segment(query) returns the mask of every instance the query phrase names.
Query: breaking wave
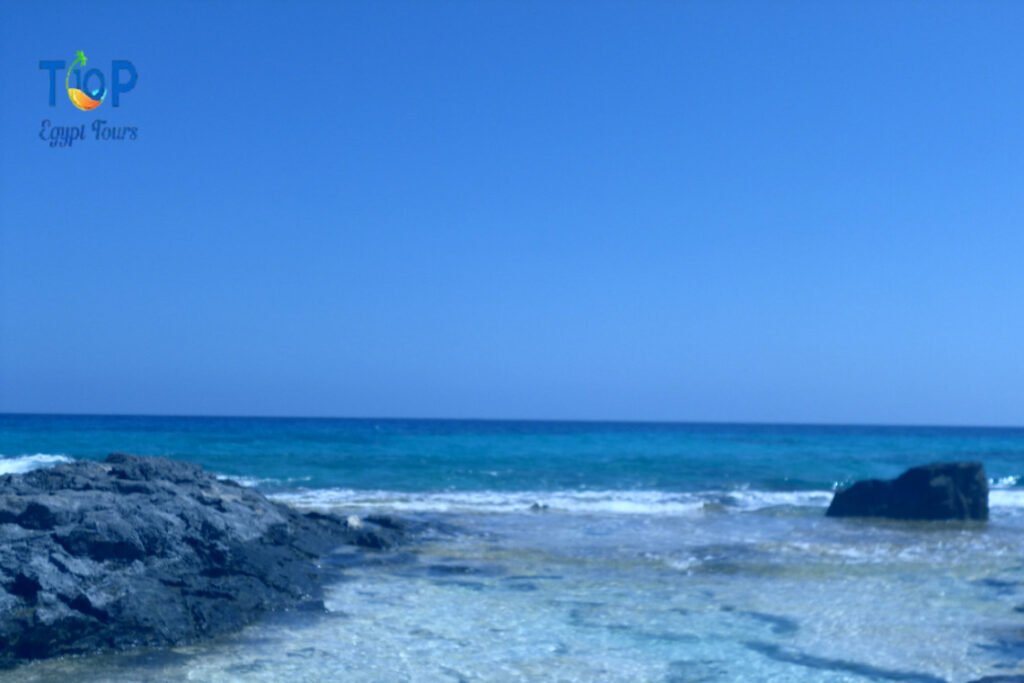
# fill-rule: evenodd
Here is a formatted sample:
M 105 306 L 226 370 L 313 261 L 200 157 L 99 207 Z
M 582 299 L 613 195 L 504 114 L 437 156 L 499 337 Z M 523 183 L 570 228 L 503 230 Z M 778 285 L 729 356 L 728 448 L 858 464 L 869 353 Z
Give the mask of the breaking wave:
M 376 490 L 370 491 L 347 489 L 311 489 L 274 494 L 273 498 L 301 508 L 328 509 L 385 509 L 397 512 L 446 512 L 501 513 L 535 511 L 546 511 L 585 514 L 632 514 L 672 516 L 697 514 L 713 509 L 748 511 L 780 506 L 811 507 L 826 507 L 831 498 L 831 491 L 789 492 L 743 491 L 730 492 L 674 493 L 658 491 L 527 491 L 505 492 L 492 491 L 419 493 Z
M 38 454 L 11 456 L 0 456 L 0 475 L 11 474 L 22 474 L 33 470 L 51 466 L 62 463 L 71 462 L 73 458 L 60 454 L 52 454 L 36 453 Z

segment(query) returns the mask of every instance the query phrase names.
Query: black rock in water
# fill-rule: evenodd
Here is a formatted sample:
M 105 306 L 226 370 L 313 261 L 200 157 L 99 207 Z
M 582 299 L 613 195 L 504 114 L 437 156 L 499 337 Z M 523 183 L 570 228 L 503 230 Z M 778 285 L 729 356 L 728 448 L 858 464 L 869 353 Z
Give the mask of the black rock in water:
M 344 544 L 379 549 L 394 545 L 403 534 L 402 526 L 386 520 L 350 522 L 327 515 L 303 513 L 271 501 L 255 491 L 217 478 L 189 463 L 116 454 L 101 463 L 80 461 L 18 475 L 0 476 L 0 666 L 12 666 L 23 660 L 142 646 L 170 646 L 237 629 L 269 610 L 297 607 L 323 608 L 321 588 L 324 572 L 317 559 Z
M 864 480 L 836 492 L 827 512 L 831 517 L 881 517 L 909 520 L 976 520 L 983 521 L 988 519 L 988 481 L 982 464 L 974 462 L 958 463 L 936 463 L 909 469 L 894 480 Z

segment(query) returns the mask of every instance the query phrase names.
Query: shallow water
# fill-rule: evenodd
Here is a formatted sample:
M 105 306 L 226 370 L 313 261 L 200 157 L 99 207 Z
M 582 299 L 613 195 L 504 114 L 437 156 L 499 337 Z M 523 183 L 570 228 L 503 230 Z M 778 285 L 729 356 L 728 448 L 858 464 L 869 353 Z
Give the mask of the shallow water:
M 343 569 L 344 580 L 328 588 L 327 613 L 273 615 L 237 634 L 192 647 L 35 663 L 0 675 L 0 683 L 11 681 L 675 681 L 968 681 L 987 675 L 1024 674 L 1024 492 L 1016 483 L 1024 460 L 1024 431 L 966 430 L 490 424 L 387 424 L 381 432 L 364 423 L 285 424 L 160 421 L 61 423 L 48 432 L 35 422 L 9 418 L 5 432 L 0 422 L 0 465 L 14 471 L 54 464 L 56 458 L 100 457 L 100 447 L 182 455 L 259 487 L 288 504 L 352 515 L 382 511 L 430 521 L 435 530 L 398 553 L 337 555 L 328 559 Z M 855 476 L 887 476 L 936 456 L 981 458 L 993 479 L 989 525 L 838 520 L 823 517 L 834 483 Z M 370 472 L 358 468 L 373 452 L 380 461 Z M 634 464 L 625 469 L 615 454 Z
M 1024 569 L 1020 555 L 1022 518 L 1012 509 L 998 511 L 990 525 L 903 524 L 828 519 L 815 507 L 775 507 L 756 510 L 697 511 L 687 515 L 642 516 L 547 513 L 434 515 L 460 529 L 423 540 L 408 552 L 380 555 L 346 569 L 346 580 L 329 588 L 326 615 L 289 615 L 266 621 L 220 641 L 163 654 L 108 656 L 29 665 L 0 681 L 142 681 L 322 681 L 864 681 L 967 681 L 987 674 L 1024 672 L 1024 616 L 1014 609 L 1024 604 Z

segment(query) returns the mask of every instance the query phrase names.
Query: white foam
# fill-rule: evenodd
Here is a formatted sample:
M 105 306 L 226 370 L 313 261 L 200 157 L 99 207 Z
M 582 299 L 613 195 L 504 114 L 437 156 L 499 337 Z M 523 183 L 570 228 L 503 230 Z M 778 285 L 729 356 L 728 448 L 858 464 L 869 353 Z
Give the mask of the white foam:
M 534 512 L 557 512 L 561 513 L 677 516 L 701 514 L 711 505 L 716 509 L 728 512 L 751 512 L 778 507 L 808 507 L 826 509 L 832 499 L 833 491 L 770 491 L 748 490 L 675 493 L 652 491 L 520 491 L 439 492 L 435 493 L 340 489 L 309 489 L 274 494 L 270 497 L 298 507 L 311 509 L 380 510 L 413 513 L 477 513 L 488 514 Z M 1024 508 L 1024 489 L 993 488 L 989 495 L 990 506 L 996 508 Z
M 291 477 L 284 479 L 252 477 L 236 475 L 217 474 L 216 478 L 221 481 L 225 481 L 230 480 L 242 486 L 252 488 L 267 485 L 277 485 L 307 482 L 312 478 L 308 476 L 302 477 Z
M 989 503 L 990 507 L 1024 508 L 1024 489 L 996 489 L 989 492 Z
M 22 474 L 34 470 L 72 461 L 69 457 L 62 454 L 50 454 L 38 453 L 36 454 L 12 456 L 0 456 L 0 475 L 9 474 Z
M 271 483 L 276 483 L 276 480 L 262 478 L 231 475 L 225 475 L 219 474 L 215 477 L 220 481 L 232 481 L 244 487 L 254 488 L 262 484 Z
M 383 508 L 404 512 L 462 512 L 495 513 L 537 511 L 551 511 L 589 513 L 646 514 L 693 514 L 701 508 L 703 501 L 690 497 L 650 491 L 594 491 L 576 492 L 564 491 L 548 492 L 528 491 L 506 492 L 488 491 L 468 492 L 414 493 L 376 490 L 364 491 L 348 489 L 321 489 L 275 494 L 274 498 L 300 507 L 323 508 Z
M 707 504 L 717 504 L 736 511 L 748 511 L 777 506 L 827 506 L 832 492 L 764 492 L 756 491 L 681 493 L 654 491 L 528 491 L 500 492 L 496 491 L 417 493 L 376 490 L 320 489 L 274 494 L 274 498 L 298 507 L 320 509 L 385 509 L 397 512 L 463 512 L 467 513 L 554 512 L 581 514 L 606 514 L 675 516 L 701 514 Z
M 995 489 L 1006 489 L 1015 487 L 1020 479 L 1020 476 L 1007 476 L 996 479 L 990 479 L 990 488 Z
M 746 490 L 737 492 L 732 492 L 724 494 L 736 502 L 736 506 L 744 510 L 755 510 L 773 507 L 785 506 L 808 507 L 827 507 L 833 498 L 833 491 L 766 491 Z

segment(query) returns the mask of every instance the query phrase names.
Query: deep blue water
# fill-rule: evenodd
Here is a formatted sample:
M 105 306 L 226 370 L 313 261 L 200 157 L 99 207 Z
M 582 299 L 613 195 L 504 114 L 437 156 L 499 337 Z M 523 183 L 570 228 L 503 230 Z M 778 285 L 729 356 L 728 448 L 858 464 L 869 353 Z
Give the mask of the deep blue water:
M 992 479 L 1024 475 L 1024 429 L 574 422 L 91 416 L 0 415 L 0 455 L 8 458 L 39 453 L 98 459 L 113 451 L 166 456 L 196 462 L 222 474 L 263 480 L 264 487 L 336 487 L 401 491 L 646 490 L 674 492 L 745 488 L 774 491 L 832 489 L 835 484 L 869 476 L 892 476 L 911 465 L 935 460 L 972 459 L 983 461 Z

